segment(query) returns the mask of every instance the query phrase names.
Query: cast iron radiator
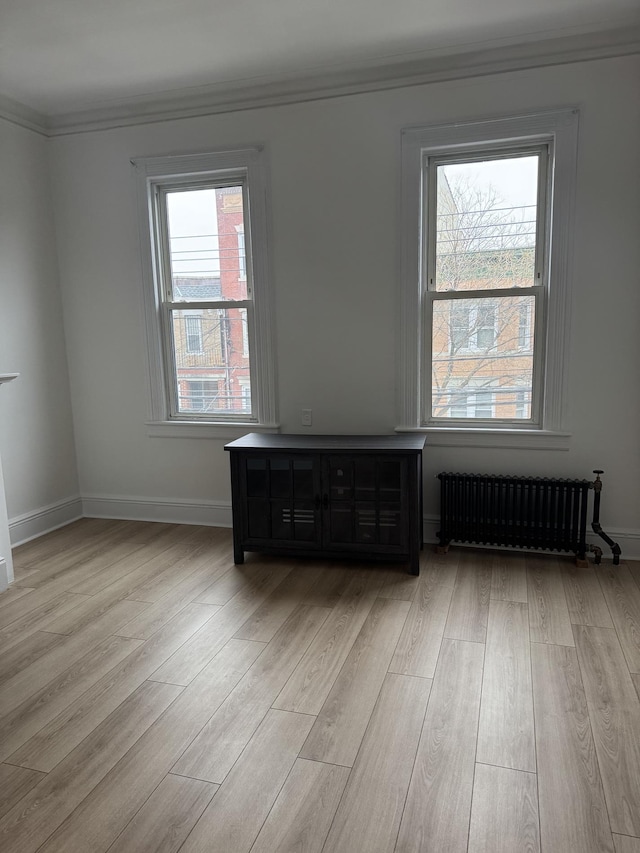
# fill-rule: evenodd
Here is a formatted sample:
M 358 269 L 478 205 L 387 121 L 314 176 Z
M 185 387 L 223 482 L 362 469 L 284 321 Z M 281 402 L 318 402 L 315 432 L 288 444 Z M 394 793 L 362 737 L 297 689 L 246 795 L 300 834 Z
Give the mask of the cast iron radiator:
M 587 549 L 595 552 L 595 562 L 599 564 L 602 552 L 598 546 L 587 546 L 586 535 L 589 490 L 594 488 L 595 496 L 592 529 L 611 546 L 614 565 L 619 563 L 620 547 L 604 533 L 599 523 L 600 492 L 602 488 L 601 471 L 595 471 L 596 481 L 452 473 L 441 473 L 437 475 L 441 483 L 441 526 L 438 532 L 440 547 L 446 548 L 452 540 L 471 543 L 574 552 L 578 561 L 585 561 Z

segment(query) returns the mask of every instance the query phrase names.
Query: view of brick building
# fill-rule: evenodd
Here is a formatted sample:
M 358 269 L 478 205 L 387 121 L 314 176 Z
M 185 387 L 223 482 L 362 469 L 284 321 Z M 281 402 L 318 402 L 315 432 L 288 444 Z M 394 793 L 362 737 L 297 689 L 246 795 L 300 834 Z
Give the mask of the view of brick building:
M 439 298 L 433 304 L 432 351 L 432 417 L 453 419 L 480 418 L 524 419 L 530 417 L 533 367 L 534 296 L 525 293 L 535 282 L 535 226 L 530 226 L 536 215 L 526 204 L 520 207 L 497 207 L 484 188 L 479 194 L 468 187 L 450 188 L 444 169 L 440 168 L 438 178 L 438 213 L 435 239 L 437 292 L 465 292 L 465 298 Z M 511 289 L 523 287 L 523 295 L 473 298 L 468 292 Z
M 193 206 L 205 207 L 205 212 L 190 221 L 173 206 L 169 203 L 172 279 L 174 301 L 192 303 L 191 307 L 173 312 L 173 337 L 179 412 L 202 415 L 209 412 L 217 415 L 237 411 L 251 412 L 251 396 L 247 316 L 246 307 L 221 307 L 221 303 L 230 303 L 245 300 L 247 295 L 247 266 L 245 242 L 242 186 L 233 186 L 176 193 L 182 197 L 199 195 Z

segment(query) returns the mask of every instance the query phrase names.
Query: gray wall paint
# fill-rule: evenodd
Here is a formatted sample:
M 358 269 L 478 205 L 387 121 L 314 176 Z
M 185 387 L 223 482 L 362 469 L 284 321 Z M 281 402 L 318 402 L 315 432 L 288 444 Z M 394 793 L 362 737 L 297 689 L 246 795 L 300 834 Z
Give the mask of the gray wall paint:
M 70 397 L 47 157 L 47 141 L 34 133 L 2 120 L 0 124 L 0 372 L 20 372 L 20 378 L 2 388 L 0 400 L 0 441 L 9 519 L 35 512 L 47 506 L 78 496 L 78 485 Z
M 606 470 L 603 522 L 619 529 L 638 530 L 640 499 L 640 334 L 638 151 L 640 147 L 640 120 L 637 108 L 638 57 L 628 57 L 234 113 L 63 137 L 51 140 L 54 196 L 81 491 L 85 495 L 228 502 L 229 496 L 228 462 L 220 441 L 147 437 L 145 349 L 140 292 L 140 267 L 132 157 L 204 151 L 256 142 L 266 144 L 271 171 L 272 265 L 275 285 L 280 419 L 283 431 L 300 432 L 300 408 L 313 408 L 314 432 L 391 432 L 395 424 L 395 357 L 398 274 L 399 141 L 402 127 L 577 104 L 581 107 L 571 348 L 570 405 L 571 450 L 567 452 L 428 448 L 425 453 L 426 513 L 438 511 L 434 473 L 444 469 L 587 476 L 595 466 Z

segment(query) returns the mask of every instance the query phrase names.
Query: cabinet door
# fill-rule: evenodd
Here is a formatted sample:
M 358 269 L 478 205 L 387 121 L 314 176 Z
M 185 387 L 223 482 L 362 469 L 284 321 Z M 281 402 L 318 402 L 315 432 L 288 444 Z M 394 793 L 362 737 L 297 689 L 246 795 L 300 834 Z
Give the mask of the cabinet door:
M 253 544 L 278 542 L 285 546 L 319 547 L 321 539 L 320 508 L 320 466 L 318 460 L 312 456 L 260 455 L 247 454 L 243 460 L 243 475 L 246 492 L 246 538 Z
M 407 504 L 407 461 L 403 457 L 347 456 L 327 456 L 325 464 L 324 477 L 326 504 L 323 532 L 325 547 L 339 547 L 349 550 L 364 549 L 375 552 L 407 552 L 406 508 Z

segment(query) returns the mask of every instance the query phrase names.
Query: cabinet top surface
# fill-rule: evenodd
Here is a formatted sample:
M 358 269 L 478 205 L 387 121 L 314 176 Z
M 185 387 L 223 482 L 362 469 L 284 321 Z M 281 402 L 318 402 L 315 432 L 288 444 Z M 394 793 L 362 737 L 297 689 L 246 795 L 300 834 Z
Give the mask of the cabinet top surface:
M 407 434 L 397 435 L 314 435 L 250 433 L 225 445 L 225 450 L 231 451 L 242 450 L 275 451 L 304 451 L 313 452 L 326 451 L 338 453 L 371 452 L 380 453 L 419 452 L 424 448 L 425 436 Z

